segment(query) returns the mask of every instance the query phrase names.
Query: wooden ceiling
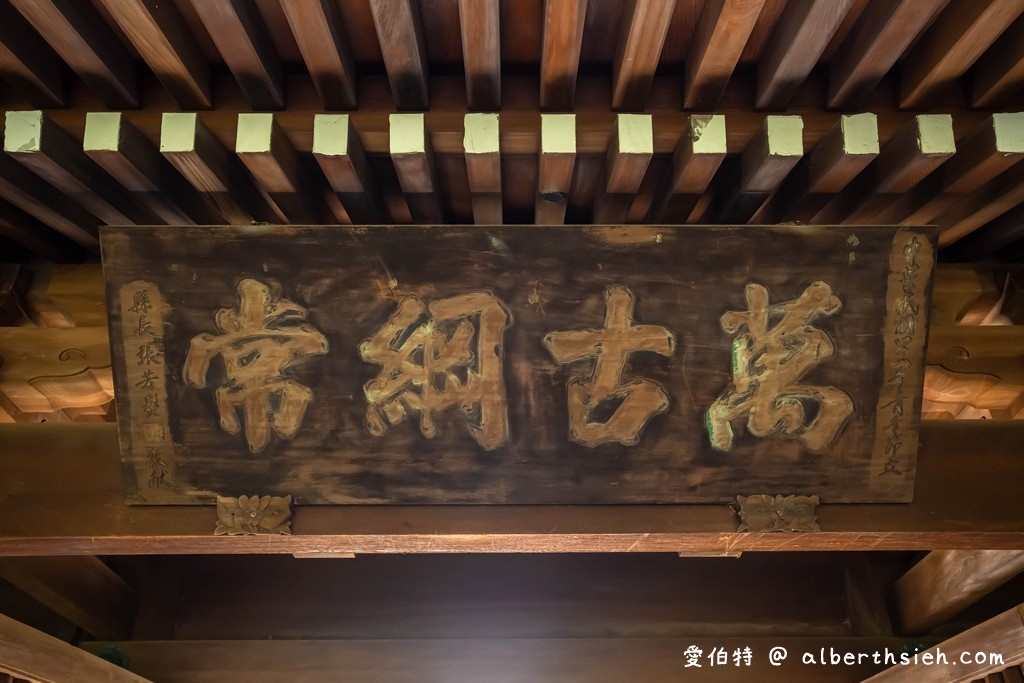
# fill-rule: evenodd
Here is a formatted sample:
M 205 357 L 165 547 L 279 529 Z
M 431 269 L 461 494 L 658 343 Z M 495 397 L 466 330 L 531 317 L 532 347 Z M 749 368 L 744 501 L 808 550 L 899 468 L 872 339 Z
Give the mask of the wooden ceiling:
M 97 252 L 97 228 L 104 224 L 293 222 L 298 223 L 621 223 L 938 223 L 946 260 L 1021 260 L 1024 248 L 1024 131 L 1024 0 L 439 0 L 3 0 L 0 4 L 0 105 L 8 114 L 0 173 L 0 231 L 6 262 L 42 257 L 71 263 Z M 175 150 L 169 140 L 186 130 L 195 136 Z M 492 118 L 465 119 L 467 112 L 497 112 L 497 132 Z M 198 110 L 197 123 L 164 115 Z M 272 112 L 273 121 L 241 117 L 253 112 Z M 97 112 L 123 112 L 121 117 L 89 117 Z

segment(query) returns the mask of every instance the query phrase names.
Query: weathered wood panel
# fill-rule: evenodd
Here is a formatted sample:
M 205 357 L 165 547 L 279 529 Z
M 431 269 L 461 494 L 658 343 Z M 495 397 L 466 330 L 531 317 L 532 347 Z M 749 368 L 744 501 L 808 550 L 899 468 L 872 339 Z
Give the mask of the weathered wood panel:
M 561 503 L 716 502 L 753 492 L 820 494 L 827 501 L 908 501 L 912 491 L 934 231 L 902 228 L 597 227 L 593 228 L 263 227 L 107 228 L 103 237 L 118 403 L 130 501 L 152 503 L 209 502 L 215 494 L 290 493 L 303 503 Z

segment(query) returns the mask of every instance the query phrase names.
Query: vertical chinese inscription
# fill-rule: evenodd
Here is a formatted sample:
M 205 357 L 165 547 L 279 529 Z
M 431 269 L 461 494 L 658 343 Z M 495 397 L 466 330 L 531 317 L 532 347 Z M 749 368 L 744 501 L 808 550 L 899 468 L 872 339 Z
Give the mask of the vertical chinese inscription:
M 432 439 L 438 432 L 437 417 L 451 407 L 458 406 L 472 438 L 485 450 L 494 450 L 506 443 L 510 434 L 505 384 L 502 371 L 504 330 L 512 324 L 512 313 L 491 291 L 486 291 L 454 296 L 426 303 L 414 296 L 404 298 L 390 317 L 374 334 L 359 344 L 361 360 L 382 366 L 378 375 L 363 387 L 368 406 L 365 415 L 366 429 L 375 436 L 382 436 L 390 426 L 403 422 L 411 411 L 419 413 L 421 434 Z
M 796 438 L 805 448 L 813 452 L 821 452 L 833 441 L 853 411 L 853 400 L 842 389 L 807 385 L 800 382 L 804 375 L 820 363 L 832 357 L 835 351 L 835 344 L 826 333 L 810 324 L 820 315 L 831 316 L 841 309 L 842 304 L 827 283 L 815 280 L 796 300 L 770 305 L 768 288 L 753 282 L 745 287 L 747 311 L 729 311 L 720 318 L 723 331 L 736 335 L 745 326 L 748 331 L 735 337 L 732 346 L 733 385 L 725 390 L 706 411 L 705 421 L 711 444 L 717 451 L 730 451 L 735 441 L 731 421 L 746 414 L 748 430 L 756 437 L 777 435 Z M 812 405 L 813 416 L 808 424 L 806 404 Z
M 272 432 L 285 439 L 293 438 L 300 428 L 307 408 L 313 397 L 312 390 L 288 376 L 288 369 L 298 360 L 327 353 L 329 343 L 322 334 L 306 322 L 308 310 L 285 298 L 273 298 L 268 285 L 252 279 L 242 279 L 237 286 L 238 306 L 219 309 L 214 317 L 220 335 L 201 333 L 192 338 L 184 365 L 184 379 L 192 388 L 205 388 L 211 359 L 219 355 L 223 359 L 225 379 L 214 393 L 222 430 L 229 434 L 238 434 L 241 430 L 238 412 L 241 407 L 245 425 L 245 435 L 250 452 L 260 452 L 269 446 Z
M 129 413 L 132 455 L 140 464 L 136 467 L 138 487 L 157 488 L 174 488 L 174 458 L 173 447 L 168 438 L 167 383 L 163 352 L 163 321 L 165 306 L 158 288 L 154 284 L 143 281 L 135 281 L 122 286 L 120 293 L 122 333 L 125 345 L 125 371 L 129 396 Z
M 623 383 L 622 374 L 632 353 L 646 351 L 669 357 L 675 352 L 676 339 L 672 332 L 662 325 L 636 324 L 633 319 L 635 299 L 631 291 L 623 286 L 607 287 L 605 294 L 606 311 L 603 329 L 551 332 L 544 337 L 543 344 L 560 365 L 590 358 L 596 358 L 590 378 L 574 377 L 567 383 L 570 439 L 588 447 L 614 442 L 629 446 L 637 444 L 649 419 L 669 409 L 669 395 L 661 385 L 647 378 L 639 377 Z
M 905 456 L 908 440 L 905 436 L 907 404 L 920 390 L 919 356 L 923 349 L 922 335 L 918 334 L 919 305 L 927 277 L 922 277 L 919 259 L 931 259 L 931 244 L 910 233 L 900 233 L 894 241 L 890 264 L 889 289 L 895 292 L 894 301 L 887 317 L 885 332 L 887 336 L 885 357 L 886 379 L 879 402 L 877 418 L 879 422 L 876 438 L 875 453 L 882 451 L 882 457 L 876 457 L 875 466 L 882 465 L 876 473 L 882 475 L 902 475 L 900 459 Z

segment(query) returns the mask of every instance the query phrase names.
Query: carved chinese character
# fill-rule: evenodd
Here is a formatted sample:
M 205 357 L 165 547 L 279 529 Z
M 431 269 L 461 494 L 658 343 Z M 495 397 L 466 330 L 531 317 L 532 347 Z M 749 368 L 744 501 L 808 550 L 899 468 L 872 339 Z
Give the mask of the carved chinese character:
M 842 304 L 827 283 L 815 280 L 796 300 L 770 305 L 768 289 L 758 284 L 747 284 L 745 293 L 748 310 L 743 312 L 726 312 L 721 319 L 721 326 L 727 333 L 736 334 L 744 325 L 748 331 L 734 338 L 732 349 L 733 386 L 725 390 L 706 411 L 706 425 L 712 446 L 719 451 L 731 451 L 734 439 L 731 421 L 746 414 L 749 432 L 757 437 L 777 435 L 795 438 L 811 452 L 821 452 L 833 441 L 853 411 L 853 401 L 841 388 L 803 385 L 799 382 L 810 370 L 834 354 L 835 345 L 826 333 L 810 325 L 819 315 L 831 316 L 840 310 Z
M 152 308 L 149 291 L 144 289 L 142 290 L 136 290 L 133 294 L 133 304 L 128 310 L 134 313 L 145 313 L 151 310 Z
M 166 469 L 168 467 L 167 463 L 163 460 L 160 448 L 149 448 L 147 454 L 151 467 L 150 477 L 148 482 L 149 488 L 158 488 L 162 486 L 173 488 L 173 483 L 166 479 L 167 474 Z
M 148 320 L 145 315 L 139 315 L 138 323 L 134 331 L 137 337 L 148 335 L 155 337 L 156 335 L 153 329 L 151 321 Z
M 652 380 L 638 377 L 623 383 L 622 375 L 631 353 L 646 351 L 669 357 L 674 353 L 676 342 L 674 334 L 662 325 L 634 324 L 633 317 L 635 299 L 627 287 L 608 287 L 605 293 L 606 310 L 604 327 L 599 329 L 553 332 L 544 337 L 543 343 L 558 363 L 565 364 L 588 358 L 596 358 L 590 378 L 574 377 L 568 383 L 569 432 L 571 440 L 590 447 L 612 442 L 629 446 L 637 444 L 649 419 L 669 409 L 669 397 L 663 387 Z
M 287 376 L 286 372 L 296 361 L 328 352 L 328 344 L 324 336 L 305 321 L 308 315 L 307 309 L 283 298 L 273 299 L 267 286 L 255 280 L 245 278 L 237 285 L 238 307 L 221 309 L 214 315 L 220 335 L 200 334 L 192 338 L 184 365 L 184 374 L 187 384 L 204 389 L 211 359 L 219 354 L 223 359 L 226 377 L 215 393 L 221 428 L 229 434 L 237 434 L 241 428 L 237 412 L 241 406 L 244 413 L 246 439 L 251 452 L 259 452 L 270 444 L 271 430 L 283 438 L 290 439 L 297 433 L 313 395 L 310 389 Z
M 147 369 L 140 380 L 134 386 L 146 389 L 154 389 L 158 377 L 154 371 Z
M 146 343 L 139 346 L 136 355 L 138 359 L 138 365 L 159 365 L 161 358 L 160 351 L 157 345 L 153 343 Z
M 438 433 L 436 421 L 439 414 L 458 405 L 471 435 L 484 450 L 495 450 L 507 441 L 509 432 L 502 358 L 504 331 L 512 322 L 511 313 L 491 291 L 484 291 L 432 301 L 429 306 L 413 295 L 402 299 L 397 309 L 373 336 L 360 343 L 359 352 L 364 361 L 382 366 L 376 378 L 365 384 L 364 391 L 368 404 L 365 420 L 368 431 L 377 437 L 384 434 L 389 426 L 404 422 L 410 411 L 420 413 L 420 432 L 429 439 Z
M 143 409 L 146 417 L 154 417 L 158 415 L 160 406 L 157 394 L 147 394 L 144 398 L 144 404 Z

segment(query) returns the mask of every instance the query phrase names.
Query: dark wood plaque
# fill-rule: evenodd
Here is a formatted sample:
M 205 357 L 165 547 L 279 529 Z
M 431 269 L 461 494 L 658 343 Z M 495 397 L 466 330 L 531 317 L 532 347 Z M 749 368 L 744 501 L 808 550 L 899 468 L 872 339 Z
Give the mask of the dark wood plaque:
M 217 495 L 291 495 L 297 503 L 455 503 L 516 504 L 728 502 L 747 494 L 818 495 L 823 502 L 908 502 L 913 493 L 928 307 L 935 248 L 934 230 L 886 227 L 311 227 L 107 227 L 102 237 L 122 452 L 130 503 L 212 503 Z

